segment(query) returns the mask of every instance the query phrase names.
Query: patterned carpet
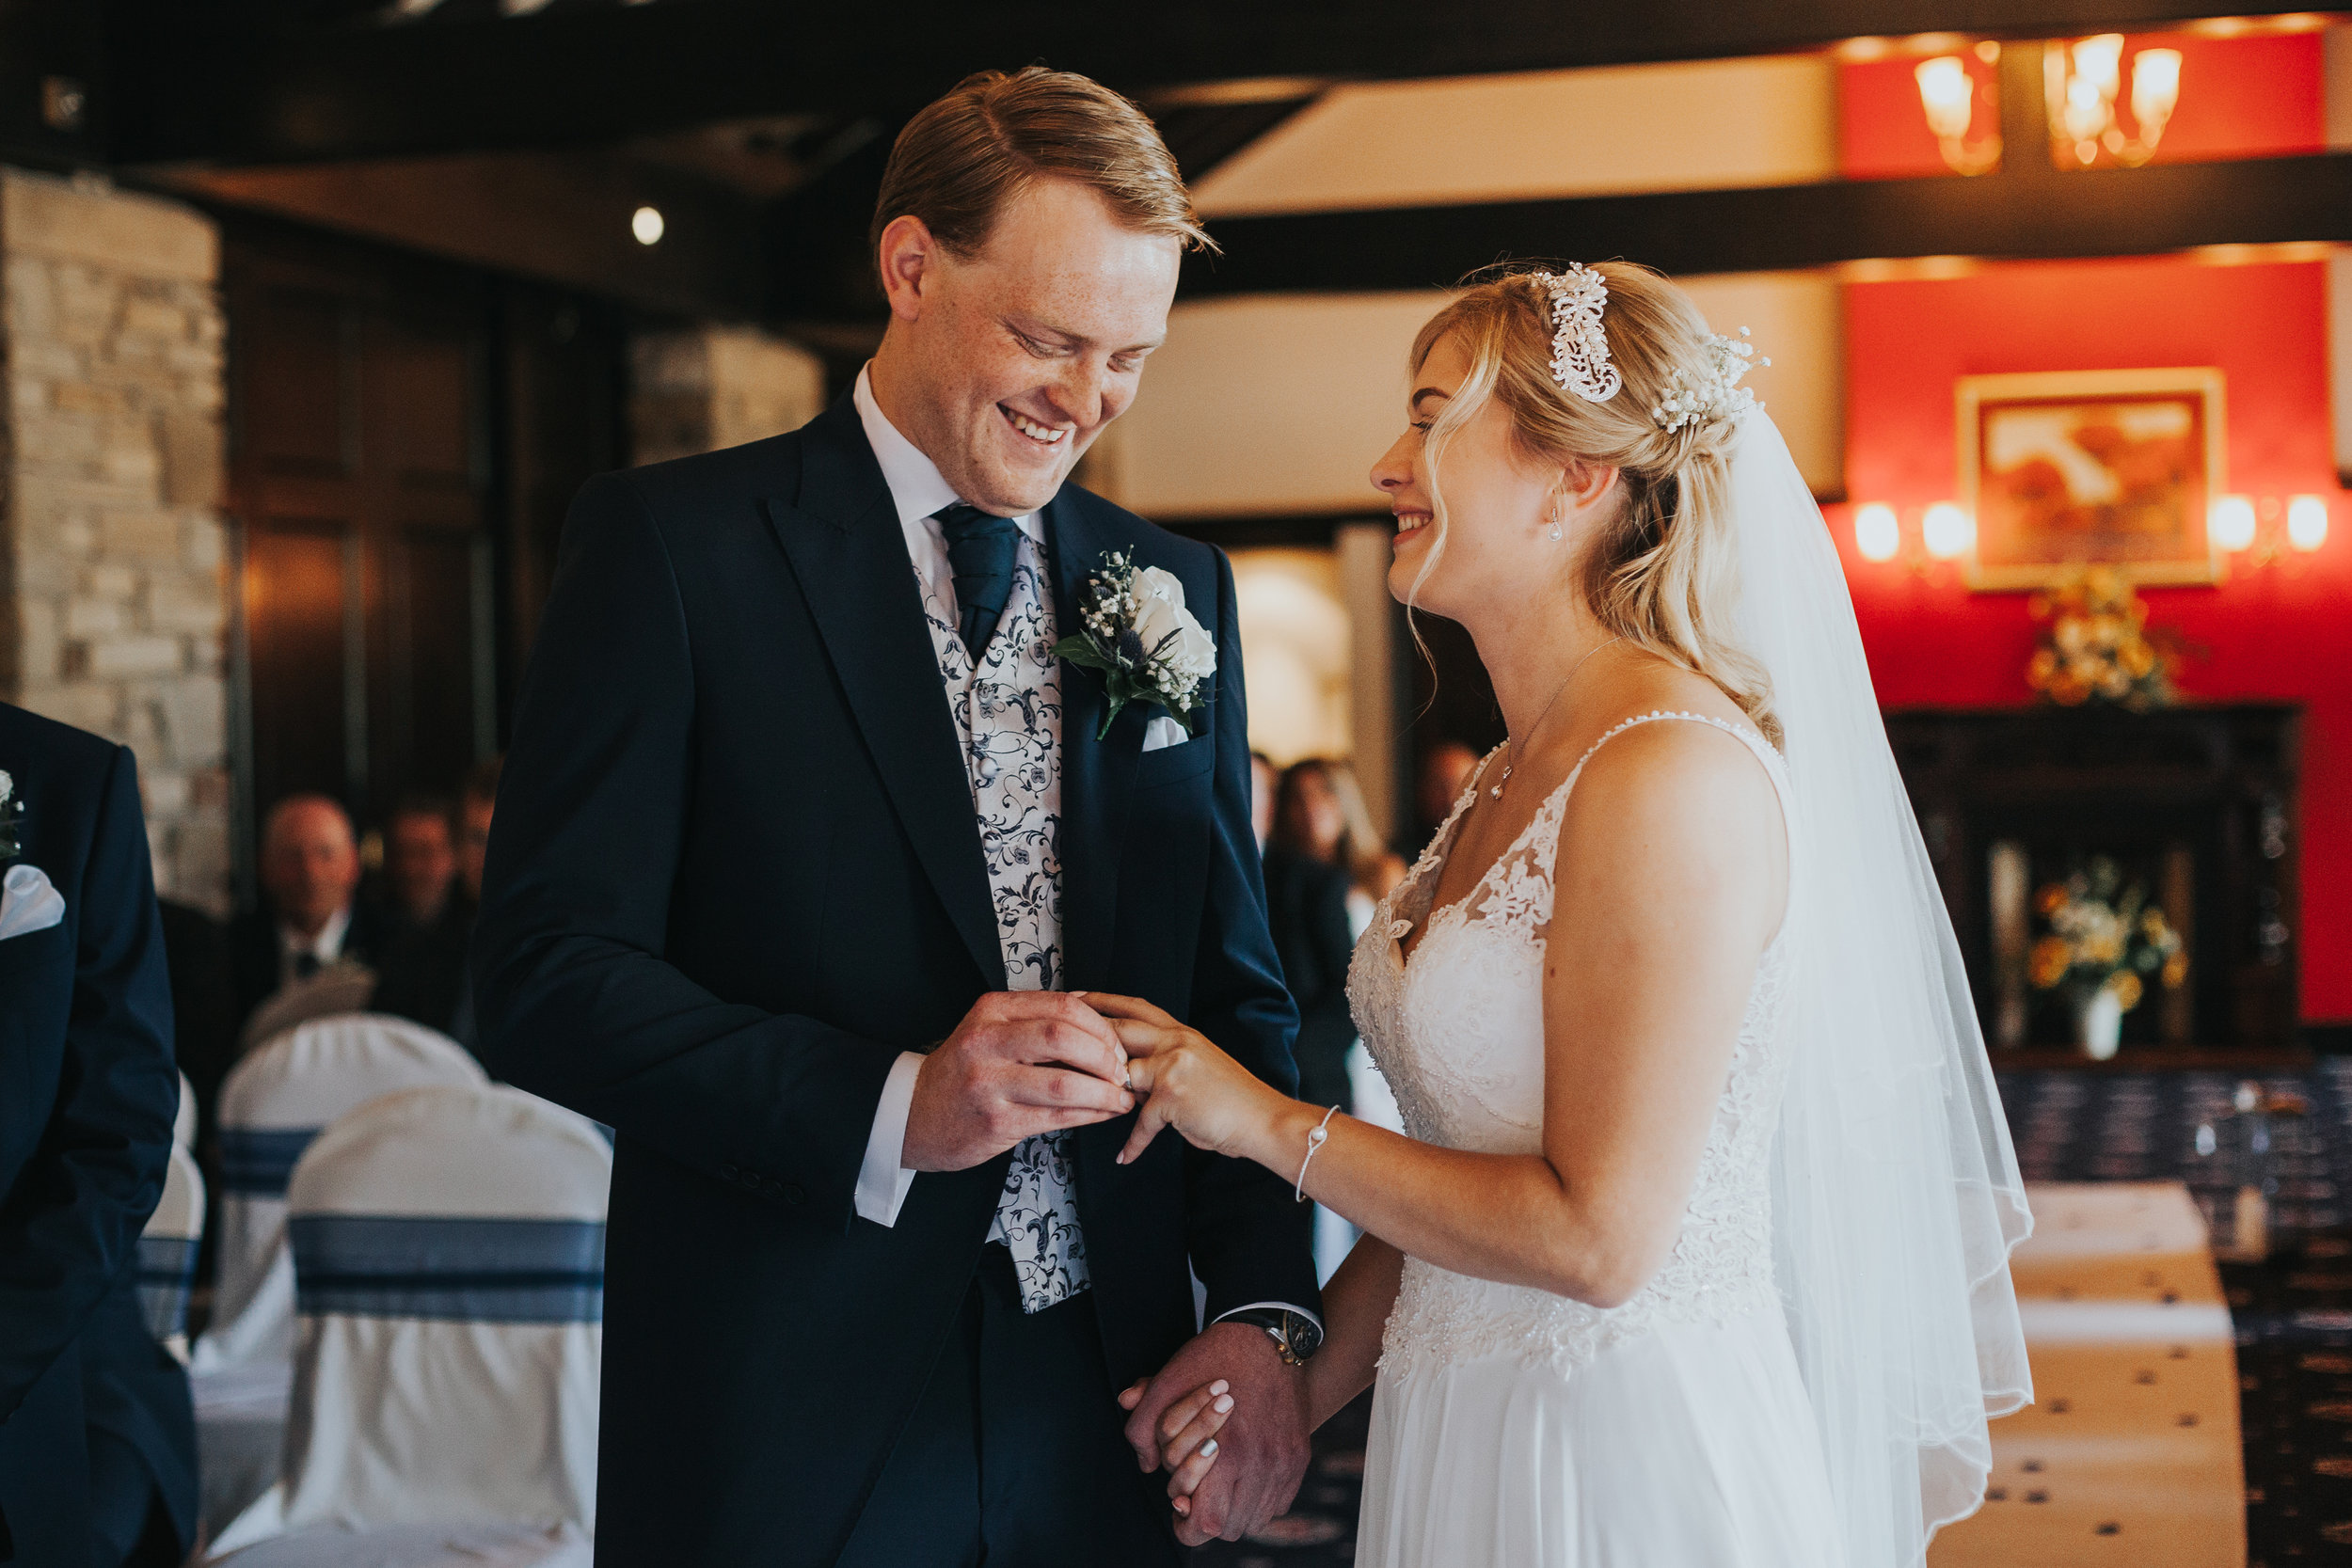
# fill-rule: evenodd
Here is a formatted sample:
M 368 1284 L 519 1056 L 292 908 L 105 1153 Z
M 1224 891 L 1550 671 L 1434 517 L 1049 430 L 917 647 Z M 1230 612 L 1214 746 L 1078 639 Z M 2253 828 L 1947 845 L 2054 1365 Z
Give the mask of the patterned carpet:
M 2325 1058 L 2313 1071 L 2257 1078 L 2266 1101 L 2272 1254 L 2264 1263 L 2221 1266 L 2239 1344 L 2249 1568 L 2352 1561 L 2352 1231 L 2345 1195 L 2352 1195 L 2352 1058 Z M 2183 1180 L 2206 1199 L 2230 1181 L 2218 1168 L 2247 1126 L 2230 1116 L 2239 1079 L 2217 1071 L 2106 1075 L 2051 1071 L 2001 1075 L 2000 1090 L 2027 1180 Z M 1352 1562 L 1369 1400 L 1359 1402 L 1317 1434 L 1315 1461 L 1294 1513 L 1246 1543 L 1211 1544 L 1193 1553 L 1194 1568 L 1314 1568 Z M 2229 1208 L 2225 1196 L 2217 1211 L 2226 1234 Z

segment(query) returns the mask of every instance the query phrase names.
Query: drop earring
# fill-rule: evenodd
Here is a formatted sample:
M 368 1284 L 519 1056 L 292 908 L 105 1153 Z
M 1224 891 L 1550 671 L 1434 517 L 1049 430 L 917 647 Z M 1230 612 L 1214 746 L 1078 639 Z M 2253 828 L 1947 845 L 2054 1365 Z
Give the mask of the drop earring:
M 1563 539 L 1563 526 L 1559 511 L 1556 508 L 1549 532 L 1549 539 L 1556 544 Z

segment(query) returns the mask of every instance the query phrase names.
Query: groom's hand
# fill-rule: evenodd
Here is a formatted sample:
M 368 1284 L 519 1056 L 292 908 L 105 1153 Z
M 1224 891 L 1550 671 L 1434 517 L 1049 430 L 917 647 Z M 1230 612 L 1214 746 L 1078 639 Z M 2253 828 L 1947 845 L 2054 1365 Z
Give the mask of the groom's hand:
M 915 1081 L 899 1163 L 913 1170 L 945 1171 L 969 1168 L 1039 1133 L 1105 1120 L 1134 1109 L 1136 1097 L 1124 1087 L 1126 1057 L 1110 1024 L 1077 998 L 1063 992 L 1016 991 L 984 994 L 949 1037 L 925 1059 Z
M 1189 1547 L 1216 1538 L 1235 1542 L 1288 1509 L 1304 1477 L 1311 1452 L 1303 1370 L 1284 1364 L 1266 1332 L 1251 1323 L 1215 1323 L 1191 1340 L 1151 1380 L 1125 1424 L 1124 1433 L 1144 1470 L 1160 1467 L 1162 1417 L 1170 1405 L 1202 1385 L 1220 1378 L 1228 1381 L 1235 1405 L 1217 1436 L 1217 1458 L 1190 1497 L 1189 1513 L 1175 1518 L 1176 1534 Z

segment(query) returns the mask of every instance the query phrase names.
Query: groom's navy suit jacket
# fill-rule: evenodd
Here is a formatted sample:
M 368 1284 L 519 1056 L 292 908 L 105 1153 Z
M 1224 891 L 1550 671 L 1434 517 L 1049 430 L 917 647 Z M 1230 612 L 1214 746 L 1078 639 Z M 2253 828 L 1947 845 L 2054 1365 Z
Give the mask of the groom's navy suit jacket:
M 501 787 L 472 962 L 492 1071 L 614 1127 L 597 1534 L 601 1563 L 827 1563 L 850 1534 L 972 1282 L 1010 1156 L 915 1179 L 894 1227 L 856 1217 L 852 1195 L 884 1080 L 898 1053 L 943 1040 L 981 993 L 1008 986 L 967 779 L 898 515 L 848 399 L 798 433 L 592 481 L 574 503 Z M 1044 510 L 1059 626 L 1075 628 L 1077 590 L 1109 550 L 1174 572 L 1219 648 L 1216 701 L 1201 736 L 1144 753 L 1145 710 L 1130 705 L 1099 742 L 1100 677 L 1063 667 L 1064 984 L 1147 997 L 1189 1021 L 1269 1081 L 1289 1087 L 1295 1016 L 1269 938 L 1249 809 L 1249 775 L 1233 578 L 1222 555 L 1068 485 Z M 1315 1279 L 1288 1187 L 1255 1165 L 1200 1154 L 1167 1133 L 1131 1166 L 1114 1164 L 1131 1117 L 1079 1132 L 1077 1198 L 1111 1386 L 1151 1372 L 1196 1331 L 1186 1259 L 1207 1286 L 1209 1314 L 1258 1301 L 1315 1302 Z

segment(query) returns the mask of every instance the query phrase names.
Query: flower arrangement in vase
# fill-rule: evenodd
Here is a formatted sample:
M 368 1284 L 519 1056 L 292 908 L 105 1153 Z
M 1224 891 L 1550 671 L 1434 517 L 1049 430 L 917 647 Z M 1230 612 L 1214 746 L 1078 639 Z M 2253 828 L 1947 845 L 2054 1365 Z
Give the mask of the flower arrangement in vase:
M 2090 567 L 2063 585 L 2032 595 L 2027 608 L 2041 628 L 2026 672 L 2028 685 L 2047 701 L 2069 707 L 2102 702 L 2137 712 L 2169 705 L 2178 699 L 2170 675 L 2185 649 L 2175 632 L 2147 626 L 2148 607 L 2121 574 L 2109 567 Z
M 2073 1006 L 2079 1046 L 2094 1060 L 2109 1059 L 2118 1052 L 2122 1018 L 2143 999 L 2146 976 L 2153 975 L 2168 990 L 2186 980 L 2187 961 L 2181 939 L 2137 882 L 2126 888 L 2113 861 L 2094 856 L 2080 871 L 2041 889 L 2034 903 L 2048 929 L 2030 950 L 2027 975 L 2035 989 L 2065 991 Z

